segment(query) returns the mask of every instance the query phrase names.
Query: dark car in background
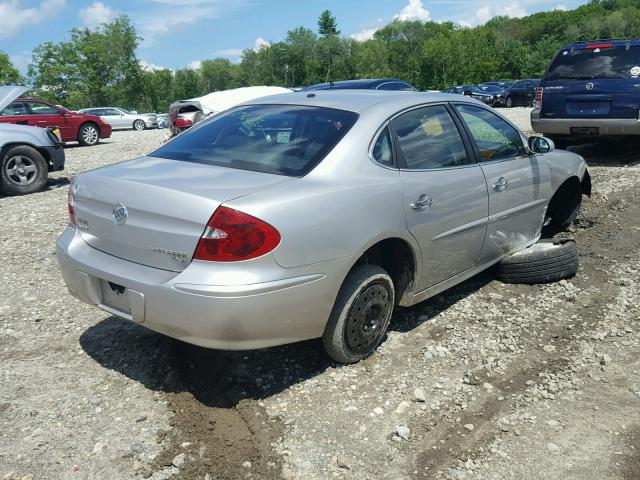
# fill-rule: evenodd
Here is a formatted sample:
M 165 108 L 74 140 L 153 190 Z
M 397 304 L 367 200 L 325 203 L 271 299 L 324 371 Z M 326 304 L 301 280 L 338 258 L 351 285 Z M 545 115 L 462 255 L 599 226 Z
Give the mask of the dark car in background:
M 457 94 L 471 97 L 480 101 L 490 106 L 494 106 L 499 100 L 499 98 L 495 92 L 489 92 L 482 89 L 478 86 L 472 85 L 461 85 L 459 86 L 451 86 L 446 88 L 441 92 L 444 93 Z
M 306 87 L 302 89 L 303 91 L 326 90 L 351 89 L 365 89 L 374 90 L 397 91 L 418 91 L 415 87 L 408 83 L 402 80 L 390 78 L 386 78 L 384 79 L 373 79 L 351 80 L 347 80 L 324 83 L 317 84 Z
M 73 112 L 61 107 L 53 105 L 44 101 L 32 98 L 18 98 L 0 111 L 0 123 L 9 123 L 47 128 L 58 128 L 63 142 L 78 141 L 81 145 L 90 146 L 97 144 L 101 138 L 110 138 L 113 128 L 96 116 Z
M 503 105 L 509 108 L 517 106 L 532 106 L 534 101 L 536 90 L 540 82 L 540 79 L 527 79 L 518 81 L 512 86 L 505 89 L 503 99 L 504 97 Z
M 598 41 L 571 44 L 561 49 L 548 68 L 537 91 L 535 107 L 531 114 L 531 121 L 534 131 L 542 132 L 560 146 L 604 136 L 617 137 L 628 135 L 640 135 L 640 40 L 628 41 Z

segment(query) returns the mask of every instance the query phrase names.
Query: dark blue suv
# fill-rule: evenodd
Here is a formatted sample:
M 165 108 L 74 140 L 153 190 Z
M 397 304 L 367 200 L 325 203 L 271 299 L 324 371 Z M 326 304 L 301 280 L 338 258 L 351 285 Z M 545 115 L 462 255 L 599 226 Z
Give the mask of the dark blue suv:
M 640 41 L 598 41 L 574 43 L 561 49 L 548 68 L 536 92 L 535 107 L 531 114 L 532 129 L 550 138 L 560 147 L 583 140 L 603 136 L 640 135 Z

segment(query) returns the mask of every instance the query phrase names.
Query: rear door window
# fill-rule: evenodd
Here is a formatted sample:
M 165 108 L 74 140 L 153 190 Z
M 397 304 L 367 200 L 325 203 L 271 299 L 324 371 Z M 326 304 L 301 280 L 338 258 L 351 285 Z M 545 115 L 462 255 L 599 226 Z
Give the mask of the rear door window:
M 552 63 L 546 76 L 546 80 L 576 79 L 580 80 L 603 79 L 636 79 L 640 77 L 640 46 L 621 46 L 607 47 L 596 47 L 568 49 L 562 50 Z
M 392 126 L 397 138 L 398 149 L 406 168 L 412 170 L 421 170 L 462 166 L 471 163 L 467 155 L 460 133 L 446 107 L 442 105 L 436 105 L 412 110 L 397 117 L 392 122 Z
M 15 101 L 10 104 L 1 111 L 0 115 L 5 116 L 14 116 L 26 115 L 30 114 L 24 101 Z
M 207 121 L 179 136 L 151 154 L 152 156 L 289 176 L 303 176 L 316 166 L 338 143 L 356 122 L 358 115 L 352 112 L 328 108 L 288 105 L 255 105 L 234 108 Z

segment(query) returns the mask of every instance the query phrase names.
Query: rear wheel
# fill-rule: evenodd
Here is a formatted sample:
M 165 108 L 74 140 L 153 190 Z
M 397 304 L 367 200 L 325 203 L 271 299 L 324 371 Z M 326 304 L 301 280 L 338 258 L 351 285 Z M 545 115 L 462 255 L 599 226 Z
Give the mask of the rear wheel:
M 133 122 L 133 129 L 137 131 L 140 131 L 145 130 L 146 126 L 144 122 L 144 121 L 138 119 Z
M 356 267 L 348 274 L 341 288 L 335 303 L 329 320 L 322 338 L 326 352 L 335 361 L 346 364 L 355 363 L 370 355 L 377 347 L 384 337 L 392 315 L 395 298 L 394 286 L 391 278 L 385 270 L 375 265 L 361 265 Z
M 496 268 L 497 278 L 506 283 L 534 284 L 554 282 L 575 276 L 578 268 L 578 255 L 575 241 L 567 239 L 548 239 L 540 241 L 528 248 L 510 255 L 499 262 Z
M 47 163 L 41 154 L 33 148 L 28 146 L 17 146 L 8 150 L 2 159 L 1 164 L 2 167 L 0 183 L 3 191 L 10 195 L 20 195 L 32 193 L 43 188 L 46 183 L 48 175 Z
M 95 124 L 91 123 L 86 123 L 80 126 L 78 136 L 78 140 L 81 145 L 88 146 L 92 146 L 97 144 L 99 140 L 99 132 L 98 128 Z

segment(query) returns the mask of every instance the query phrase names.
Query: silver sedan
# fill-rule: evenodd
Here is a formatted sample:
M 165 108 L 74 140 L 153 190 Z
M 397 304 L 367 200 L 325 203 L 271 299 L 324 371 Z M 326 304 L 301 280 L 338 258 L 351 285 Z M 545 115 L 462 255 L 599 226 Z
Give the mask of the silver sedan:
M 79 110 L 79 113 L 82 113 L 99 116 L 102 120 L 110 125 L 114 129 L 131 129 L 139 131 L 158 127 L 157 116 L 155 113 L 140 114 L 117 107 L 102 107 L 98 108 L 91 108 Z
M 368 91 L 323 91 L 292 93 L 261 99 L 216 115 L 144 157 L 77 175 L 69 190 L 70 225 L 57 240 L 57 257 L 71 294 L 106 311 L 175 338 L 206 347 L 225 349 L 253 349 L 321 337 L 329 355 L 338 362 L 353 363 L 372 353 L 383 338 L 395 305 L 411 306 L 461 282 L 515 252 L 527 249 L 539 239 L 544 222 L 560 226 L 572 221 L 581 200 L 581 189 L 590 185 L 584 160 L 577 154 L 553 149 L 553 143 L 541 137 L 528 138 L 511 123 L 483 103 L 459 95 Z

